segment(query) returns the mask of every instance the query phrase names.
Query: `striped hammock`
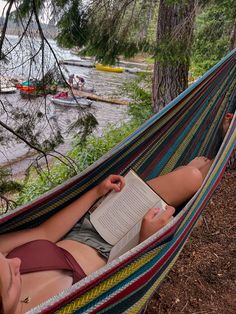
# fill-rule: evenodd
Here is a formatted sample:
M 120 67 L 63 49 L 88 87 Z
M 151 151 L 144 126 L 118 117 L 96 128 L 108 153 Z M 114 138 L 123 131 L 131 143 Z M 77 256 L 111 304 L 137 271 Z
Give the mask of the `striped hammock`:
M 112 173 L 122 174 L 130 167 L 134 168 L 143 179 L 150 179 L 158 175 L 168 173 L 176 167 L 185 164 L 195 157 L 203 155 L 211 158 L 215 157 L 214 162 L 201 188 L 172 221 L 164 228 L 151 237 L 128 252 L 82 280 L 60 294 L 50 299 L 29 312 L 34 313 L 137 313 L 143 308 L 175 262 L 203 209 L 216 187 L 235 148 L 235 115 L 223 143 L 219 144 L 219 132 L 223 116 L 228 112 L 235 113 L 236 97 L 236 48 L 201 78 L 180 95 L 161 111 L 155 115 L 129 137 L 81 174 L 68 181 L 55 189 L 43 195 L 31 203 L 17 209 L 0 217 L 1 233 L 35 226 L 43 221 L 80 196 L 85 192 Z

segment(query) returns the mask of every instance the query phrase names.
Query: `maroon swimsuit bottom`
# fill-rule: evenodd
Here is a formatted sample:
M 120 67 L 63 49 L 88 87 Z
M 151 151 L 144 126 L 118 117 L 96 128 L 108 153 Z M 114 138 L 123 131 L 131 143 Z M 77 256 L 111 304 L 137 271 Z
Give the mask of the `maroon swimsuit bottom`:
M 21 263 L 20 270 L 21 274 L 29 273 L 38 271 L 55 270 L 62 270 L 71 271 L 73 279 L 73 284 L 86 277 L 86 275 L 83 270 L 70 253 L 64 249 L 58 246 L 54 243 L 47 240 L 34 240 L 13 249 L 7 256 L 7 258 L 12 258 L 17 257 L 21 259 Z

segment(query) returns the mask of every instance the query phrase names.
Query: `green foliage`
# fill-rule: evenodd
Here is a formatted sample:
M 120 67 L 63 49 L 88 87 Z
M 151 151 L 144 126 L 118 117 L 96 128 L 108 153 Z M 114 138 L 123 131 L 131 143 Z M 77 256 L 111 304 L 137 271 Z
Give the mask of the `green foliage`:
M 197 17 L 195 33 L 195 38 L 193 46 L 192 59 L 193 74 L 197 76 L 201 75 L 214 65 L 224 56 L 229 52 L 230 43 L 230 35 L 232 28 L 234 22 L 236 17 L 236 10 L 232 10 L 233 7 L 235 7 L 235 0 L 228 0 L 220 1 L 216 0 L 211 2 L 203 9 L 201 14 Z
M 124 84 L 124 90 L 129 94 L 131 99 L 132 99 L 132 103 L 129 106 L 129 113 L 135 122 L 136 121 L 139 125 L 141 124 L 149 118 L 153 113 L 151 95 L 151 76 L 152 75 L 143 73 L 144 74 L 139 74 L 137 78 L 133 81 L 126 84 Z
M 39 173 L 35 170 L 37 169 L 32 169 L 30 173 L 30 178 L 26 181 L 28 182 L 23 182 L 24 185 L 22 189 L 19 194 L 19 196 L 17 200 L 17 204 L 20 205 L 32 200 L 38 196 L 50 190 L 63 182 L 67 177 L 63 171 L 62 166 L 61 169 L 56 169 L 56 167 L 55 167 L 49 172 L 51 173 L 44 172 L 40 173 L 40 176 Z
M 11 193 L 17 192 L 21 190 L 21 184 L 15 181 L 10 179 L 10 173 L 8 170 L 0 169 L 0 194 L 3 195 L 10 192 Z
M 113 147 L 119 143 L 137 128 L 137 123 L 125 123 L 118 127 L 111 125 L 107 128 L 102 137 L 98 137 L 94 135 L 90 136 L 85 143 L 79 140 L 75 141 L 75 147 L 70 155 L 76 162 L 78 166 L 78 172 L 83 170 L 100 158 L 113 148 Z
M 149 64 L 154 64 L 155 63 L 155 59 L 152 57 L 147 57 L 146 59 L 145 57 L 145 62 Z
M 15 201 L 13 199 L 17 192 L 18 194 L 22 187 L 22 185 L 16 181 L 11 179 L 10 176 L 11 175 L 10 171 L 4 169 L 0 169 L 0 214 L 2 214 L 6 212 L 10 209 L 14 209 L 16 205 Z
M 134 123 L 129 124 L 125 124 L 117 128 L 110 126 L 104 133 L 103 137 L 97 137 L 94 135 L 92 135 L 87 138 L 86 142 L 82 142 L 80 137 L 74 144 L 75 148 L 68 154 L 74 161 L 76 165 L 76 170 L 78 173 L 82 171 L 101 157 L 105 154 L 117 144 L 130 134 L 138 125 Z M 36 197 L 62 183 L 67 179 L 74 175 L 70 168 L 67 167 L 63 164 L 56 163 L 51 169 L 49 173 L 45 172 L 38 175 L 37 174 L 36 170 L 32 170 L 30 178 L 23 188 L 17 201 L 18 204 L 22 204 L 32 200 Z
M 21 0 L 23 1 L 19 1 L 19 5 L 17 9 L 18 10 L 13 11 L 12 16 L 16 18 L 17 19 L 25 18 L 25 17 L 29 16 L 30 13 L 33 9 L 34 7 L 34 5 L 37 12 L 41 12 L 40 11 L 43 7 L 45 0 L 33 0 L 35 1 L 27 0 Z
M 60 20 L 58 24 L 59 29 L 63 29 L 63 31 L 58 35 L 57 40 L 60 45 L 68 48 L 72 48 L 74 46 L 78 46 L 82 47 L 87 42 L 90 31 L 88 22 L 89 20 L 88 15 L 89 17 L 90 10 L 86 11 L 81 8 L 81 1 L 72 1 L 70 7 L 65 3 L 69 1 L 60 1 L 60 6 L 66 6 L 68 7 L 67 11 L 64 7 L 65 12 Z
M 150 25 L 153 26 L 153 20 L 157 19 L 155 15 L 157 6 L 153 1 L 109 1 L 105 4 L 102 2 L 90 2 L 87 6 L 81 5 L 81 1 L 59 1 L 64 13 L 58 24 L 60 32 L 57 39 L 59 44 L 65 47 L 70 47 L 77 46 L 83 48 L 83 54 L 95 55 L 97 60 L 105 64 L 114 64 L 120 55 L 127 57 L 133 56 L 140 51 L 148 51 L 153 46 L 154 36 L 147 36 Z M 152 35 L 155 35 L 152 30 Z
M 61 163 L 57 163 L 51 168 L 49 173 L 45 172 L 38 175 L 36 169 L 32 170 L 30 178 L 21 192 L 17 202 L 19 205 L 27 202 L 62 183 L 66 180 L 74 175 L 76 170 L 77 174 L 82 171 L 92 164 L 97 160 L 103 156 L 115 146 L 137 129 L 140 125 L 152 115 L 151 96 L 151 75 L 143 74 L 138 77 L 136 81 L 125 85 L 124 89 L 128 92 L 133 101 L 129 108 L 129 112 L 132 118 L 129 123 L 125 123 L 118 127 L 111 125 L 105 130 L 102 137 L 91 135 L 87 137 L 86 141 L 79 136 L 74 141 L 73 148 L 68 155 L 75 163 L 75 171 Z

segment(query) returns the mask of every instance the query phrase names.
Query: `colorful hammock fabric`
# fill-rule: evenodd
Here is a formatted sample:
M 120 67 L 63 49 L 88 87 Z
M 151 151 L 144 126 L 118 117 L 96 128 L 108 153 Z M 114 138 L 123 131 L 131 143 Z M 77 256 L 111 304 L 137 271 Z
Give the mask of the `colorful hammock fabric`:
M 151 237 L 128 252 L 82 280 L 68 289 L 32 310 L 28 313 L 137 313 L 143 308 L 175 262 L 190 234 L 193 227 L 207 202 L 210 198 L 218 183 L 235 148 L 235 116 L 221 146 L 219 142 L 219 132 L 223 116 L 228 112 L 235 113 L 236 99 L 236 50 L 234 50 L 160 112 L 155 115 L 129 137 L 85 171 L 57 188 L 43 195 L 31 203 L 0 217 L 1 233 L 35 226 L 42 222 L 78 197 L 112 173 L 122 174 L 130 167 L 134 168 L 143 179 L 150 179 L 158 175 L 169 172 L 178 166 L 185 164 L 195 157 L 203 155 L 216 158 L 201 188 L 172 221 L 164 228 Z M 217 155 L 212 157 L 218 151 Z

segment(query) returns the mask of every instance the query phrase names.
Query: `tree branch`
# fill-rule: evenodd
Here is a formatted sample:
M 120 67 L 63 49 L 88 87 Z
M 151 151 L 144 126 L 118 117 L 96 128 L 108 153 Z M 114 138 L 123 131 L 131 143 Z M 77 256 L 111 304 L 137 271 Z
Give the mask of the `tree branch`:
M 14 0 L 10 0 L 12 1 L 9 1 L 9 5 L 6 13 L 5 21 L 3 26 L 1 35 L 0 40 L 0 61 L 2 58 L 2 51 L 3 43 L 5 38 L 7 27 L 8 21 L 12 6 L 14 2 Z

